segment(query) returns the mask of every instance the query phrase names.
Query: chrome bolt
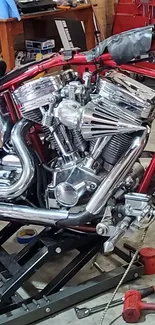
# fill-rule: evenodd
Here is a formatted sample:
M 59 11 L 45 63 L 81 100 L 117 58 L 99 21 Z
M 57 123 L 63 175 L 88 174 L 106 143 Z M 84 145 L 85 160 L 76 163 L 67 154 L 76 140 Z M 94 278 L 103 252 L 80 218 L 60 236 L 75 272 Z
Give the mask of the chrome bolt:
M 102 228 L 98 228 L 98 234 L 100 234 L 100 235 L 104 233 L 104 232 Z
M 62 251 L 60 247 L 57 247 L 55 251 L 57 254 L 60 254 L 61 252 Z
M 139 276 L 138 272 L 137 274 L 136 272 L 134 275 L 134 278 L 138 278 Z
M 96 226 L 96 230 L 97 234 L 102 235 L 103 235 L 107 234 L 108 230 L 108 227 L 105 225 L 100 223 Z

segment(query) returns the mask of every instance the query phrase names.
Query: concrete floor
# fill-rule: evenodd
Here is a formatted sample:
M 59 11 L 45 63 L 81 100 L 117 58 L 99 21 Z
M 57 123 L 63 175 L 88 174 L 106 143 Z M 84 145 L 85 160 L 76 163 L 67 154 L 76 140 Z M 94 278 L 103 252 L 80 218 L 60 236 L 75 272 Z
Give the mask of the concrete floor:
M 78 320 L 75 314 L 74 309 L 69 310 L 60 314 L 53 318 L 43 321 L 37 324 L 48 325 L 66 325 L 70 324 L 79 325 L 99 325 L 102 312 L 101 312 L 82 320 Z M 74 252 L 66 254 L 63 258 L 52 264 L 52 263 L 46 264 L 43 268 L 32 277 L 31 281 L 38 289 L 42 289 L 50 279 L 52 279 L 57 273 L 59 268 L 68 263 L 72 255 L 74 255 Z M 144 277 L 121 287 L 116 297 L 117 298 L 121 297 L 124 292 L 128 289 L 135 288 L 141 288 L 146 287 L 151 285 L 155 285 L 155 276 L 142 276 Z M 95 275 L 99 275 L 99 272 L 95 268 L 91 269 L 90 267 L 93 262 L 89 262 L 68 285 L 74 285 L 90 278 Z M 109 310 L 104 321 L 104 325 L 108 325 L 112 324 L 112 321 L 114 325 L 121 325 L 125 324 L 121 317 L 115 321 L 114 320 L 121 314 L 122 310 L 122 306 L 118 306 Z M 108 258 L 103 256 L 100 254 L 97 260 L 104 270 L 108 271 L 113 268 L 118 264 L 112 257 Z M 91 307 L 108 301 L 110 298 L 113 291 L 104 294 L 99 297 L 83 304 L 79 306 L 87 306 Z M 155 248 L 155 222 L 149 230 L 145 239 L 143 246 L 149 246 Z M 15 236 L 14 236 L 5 244 L 5 248 L 10 252 L 15 252 L 21 249 L 21 245 L 17 244 Z M 137 247 L 141 235 L 141 231 L 128 238 L 124 238 L 120 243 L 121 246 L 124 241 L 129 243 L 133 246 Z M 148 313 L 145 317 L 143 312 L 143 315 L 139 324 L 144 324 L 142 323 L 153 325 L 155 324 L 155 314 L 146 312 Z M 155 142 L 155 123 L 152 128 L 151 135 L 147 146 L 147 150 L 154 150 Z M 149 302 L 155 302 L 155 297 L 152 296 L 146 299 Z M 21 289 L 19 291 L 23 295 L 27 296 L 26 292 Z M 148 160 L 144 159 L 143 162 L 146 166 L 148 164 Z M 3 227 L 5 223 L 1 223 L 0 226 Z M 40 231 L 41 227 L 37 227 L 37 230 Z

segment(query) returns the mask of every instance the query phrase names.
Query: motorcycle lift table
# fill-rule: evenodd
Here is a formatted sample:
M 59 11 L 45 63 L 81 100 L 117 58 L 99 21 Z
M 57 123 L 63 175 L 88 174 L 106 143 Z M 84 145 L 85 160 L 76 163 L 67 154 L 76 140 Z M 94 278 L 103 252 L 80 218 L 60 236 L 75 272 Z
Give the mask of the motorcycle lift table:
M 88 234 L 74 233 L 70 230 L 66 230 L 57 232 L 55 229 L 47 227 L 42 230 L 39 235 L 28 244 L 17 254 L 10 254 L 3 248 L 3 244 L 14 234 L 19 230 L 22 225 L 17 223 L 8 223 L 0 232 L 0 325 L 25 325 L 40 321 L 48 317 L 56 314 L 68 308 L 75 306 L 81 302 L 116 287 L 129 263 L 131 259 L 131 255 L 115 247 L 114 253 L 123 261 L 122 265 L 108 272 L 104 272 L 99 275 L 87 281 L 76 286 L 66 287 L 67 283 L 99 252 L 103 249 L 103 245 L 104 239 L 94 234 Z M 75 250 L 79 253 L 47 284 L 40 292 L 36 287 L 36 293 L 28 298 L 23 298 L 17 290 L 23 286 L 45 263 L 50 262 L 62 257 L 66 252 Z M 137 261 L 133 265 L 126 278 L 125 282 L 132 280 L 144 274 L 144 268 L 142 264 Z

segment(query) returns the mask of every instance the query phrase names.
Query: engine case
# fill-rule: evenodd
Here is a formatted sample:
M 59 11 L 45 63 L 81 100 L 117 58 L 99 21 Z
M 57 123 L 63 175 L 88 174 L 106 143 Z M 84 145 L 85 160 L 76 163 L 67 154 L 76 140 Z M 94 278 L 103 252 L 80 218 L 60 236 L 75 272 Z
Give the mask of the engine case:
M 62 206 L 69 207 L 73 207 L 79 203 L 79 200 L 83 198 L 83 203 L 86 203 L 91 194 L 92 194 L 100 183 L 104 176 L 103 172 L 99 175 L 95 174 L 92 169 L 87 169 L 80 163 L 74 166 L 72 162 L 71 164 L 67 164 L 62 167 L 64 168 L 55 169 L 55 172 L 53 174 L 53 180 L 48 186 L 46 192 L 46 204 L 48 208 L 57 208 Z

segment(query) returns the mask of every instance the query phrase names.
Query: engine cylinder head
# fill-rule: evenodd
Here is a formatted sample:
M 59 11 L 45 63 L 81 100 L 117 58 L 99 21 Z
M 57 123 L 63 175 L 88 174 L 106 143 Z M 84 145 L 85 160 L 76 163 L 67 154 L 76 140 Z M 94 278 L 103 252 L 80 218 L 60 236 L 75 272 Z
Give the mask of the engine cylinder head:
M 43 114 L 41 108 L 42 108 L 54 102 L 58 95 L 62 87 L 62 83 L 60 77 L 58 76 L 48 76 L 46 77 L 37 79 L 29 82 L 23 85 L 16 90 L 14 92 L 14 96 L 15 100 L 20 107 L 20 110 L 23 117 L 32 121 L 35 123 L 43 124 L 42 123 Z

